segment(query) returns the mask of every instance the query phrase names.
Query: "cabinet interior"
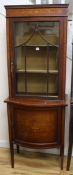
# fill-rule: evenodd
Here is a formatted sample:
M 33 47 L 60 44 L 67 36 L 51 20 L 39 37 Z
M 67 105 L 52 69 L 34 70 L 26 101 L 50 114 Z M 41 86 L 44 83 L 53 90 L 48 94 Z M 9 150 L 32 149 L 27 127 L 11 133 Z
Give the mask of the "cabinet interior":
M 58 63 L 59 57 L 58 53 L 59 51 L 59 22 L 18 22 L 14 24 L 14 28 L 15 32 L 14 37 L 14 45 L 15 65 L 15 75 L 16 89 L 16 93 L 19 94 L 23 93 L 25 95 L 39 95 L 54 96 L 58 96 L 59 76 L 59 61 Z

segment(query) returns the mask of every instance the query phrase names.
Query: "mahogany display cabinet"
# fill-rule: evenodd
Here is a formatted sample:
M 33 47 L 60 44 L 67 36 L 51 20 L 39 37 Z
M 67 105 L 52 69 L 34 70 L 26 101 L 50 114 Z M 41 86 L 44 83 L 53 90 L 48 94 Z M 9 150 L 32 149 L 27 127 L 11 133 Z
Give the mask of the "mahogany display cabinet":
M 70 115 L 69 128 L 69 144 L 68 151 L 67 164 L 67 169 L 69 172 L 71 161 L 72 152 L 73 142 L 73 42 L 72 44 L 72 67 L 71 80 L 71 90 L 70 103 Z
M 68 5 L 66 4 L 57 5 L 53 5 L 43 5 L 9 6 L 5 6 L 6 10 L 7 26 L 7 51 L 8 69 L 9 91 L 9 97 L 5 101 L 7 104 L 8 113 L 9 135 L 10 142 L 11 162 L 12 167 L 14 167 L 14 149 L 13 147 L 15 143 L 17 146 L 17 151 L 19 152 L 19 145 L 26 147 L 33 148 L 59 148 L 61 157 L 61 169 L 63 169 L 64 144 L 64 128 L 65 110 L 65 106 L 67 105 L 65 92 L 66 66 L 66 43 L 67 27 L 67 23 Z

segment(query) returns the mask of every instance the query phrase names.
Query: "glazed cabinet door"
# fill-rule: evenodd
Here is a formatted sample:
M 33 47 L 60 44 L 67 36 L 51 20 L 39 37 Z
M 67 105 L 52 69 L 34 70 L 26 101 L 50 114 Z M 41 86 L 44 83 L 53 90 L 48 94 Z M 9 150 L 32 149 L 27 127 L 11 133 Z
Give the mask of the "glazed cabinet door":
M 47 147 L 56 146 L 60 144 L 60 135 L 61 115 L 61 110 L 56 108 L 49 108 L 49 110 L 47 109 L 40 109 L 34 108 L 36 109 L 29 108 L 15 107 L 14 110 L 13 118 L 14 128 L 14 140 L 16 143 L 20 143 L 26 146 L 39 147 Z
M 63 51 L 63 45 L 61 44 L 63 37 L 63 30 L 62 32 L 63 26 L 63 21 L 56 18 L 56 22 L 54 18 L 51 19 L 45 18 L 45 20 L 42 18 L 36 20 L 30 19 L 30 22 L 28 18 L 20 20 L 22 19 L 17 20 L 17 19 L 11 21 L 12 35 L 11 33 L 12 39 L 12 60 L 11 64 L 12 78 L 13 96 L 21 96 L 46 97 L 56 99 L 61 97 L 63 83 L 61 83 L 62 79 L 62 70 L 64 65 L 62 65 L 63 57 L 61 56 Z M 62 67 L 62 69 L 59 68 Z

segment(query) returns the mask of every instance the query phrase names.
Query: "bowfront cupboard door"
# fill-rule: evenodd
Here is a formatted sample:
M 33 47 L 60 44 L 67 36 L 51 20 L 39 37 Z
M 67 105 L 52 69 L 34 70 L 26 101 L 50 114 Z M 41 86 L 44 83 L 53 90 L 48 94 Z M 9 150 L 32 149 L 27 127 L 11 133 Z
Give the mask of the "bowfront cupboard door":
M 40 97 L 56 98 L 54 99 L 62 97 L 61 96 L 62 82 L 60 82 L 60 80 L 62 81 L 62 71 L 59 66 L 63 67 L 62 63 L 63 57 L 61 57 L 61 53 L 63 52 L 63 48 L 61 42 L 63 38 L 63 31 L 62 33 L 63 27 L 63 21 L 56 18 L 56 22 L 53 17 L 51 20 L 47 18 L 48 19 L 43 20 L 43 18 L 38 18 L 34 20 L 30 19 L 22 19 L 20 18 L 19 20 L 15 18 L 11 20 L 11 25 L 12 31 L 11 31 L 12 55 L 11 69 L 12 73 L 12 85 L 14 90 L 13 93 L 14 96 L 29 96 Z
M 32 108 L 34 109 L 27 107 L 29 108 L 22 107 L 16 106 L 18 107 L 14 107 L 13 111 L 13 119 L 14 139 L 16 143 L 20 143 L 27 146 L 35 147 L 39 148 L 40 146 L 43 147 L 47 148 L 52 146 L 54 147 L 60 145 L 61 140 L 60 136 L 61 116 L 61 109 L 59 108 L 49 108 L 49 111 L 47 107 L 46 110 L 44 107 L 43 109 L 37 108 Z M 60 126 L 59 124 L 60 122 Z

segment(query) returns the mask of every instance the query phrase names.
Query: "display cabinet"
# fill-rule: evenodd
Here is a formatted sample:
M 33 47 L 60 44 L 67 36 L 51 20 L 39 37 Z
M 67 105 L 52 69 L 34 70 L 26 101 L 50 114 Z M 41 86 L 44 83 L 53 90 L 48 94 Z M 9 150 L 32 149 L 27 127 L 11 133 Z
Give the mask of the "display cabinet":
M 67 20 L 67 12 L 68 4 L 62 4 L 60 5 L 52 5 L 14 6 L 6 6 L 7 26 L 7 45 L 8 69 L 9 91 L 9 97 L 5 101 L 7 104 L 8 113 L 9 133 L 10 144 L 11 158 L 11 163 L 14 168 L 14 152 L 13 145 L 15 144 L 17 145 L 17 149 L 19 152 L 19 145 L 26 147 L 37 148 L 60 148 L 61 160 L 61 169 L 63 169 L 64 140 L 64 118 L 65 106 L 67 105 L 65 91 L 65 83 L 66 61 L 66 42 Z
M 67 170 L 71 169 L 70 168 L 71 159 L 72 153 L 73 139 L 73 42 L 72 45 L 72 67 L 71 80 L 71 90 L 70 103 L 70 115 L 69 128 L 69 144 L 68 151 L 67 164 Z

